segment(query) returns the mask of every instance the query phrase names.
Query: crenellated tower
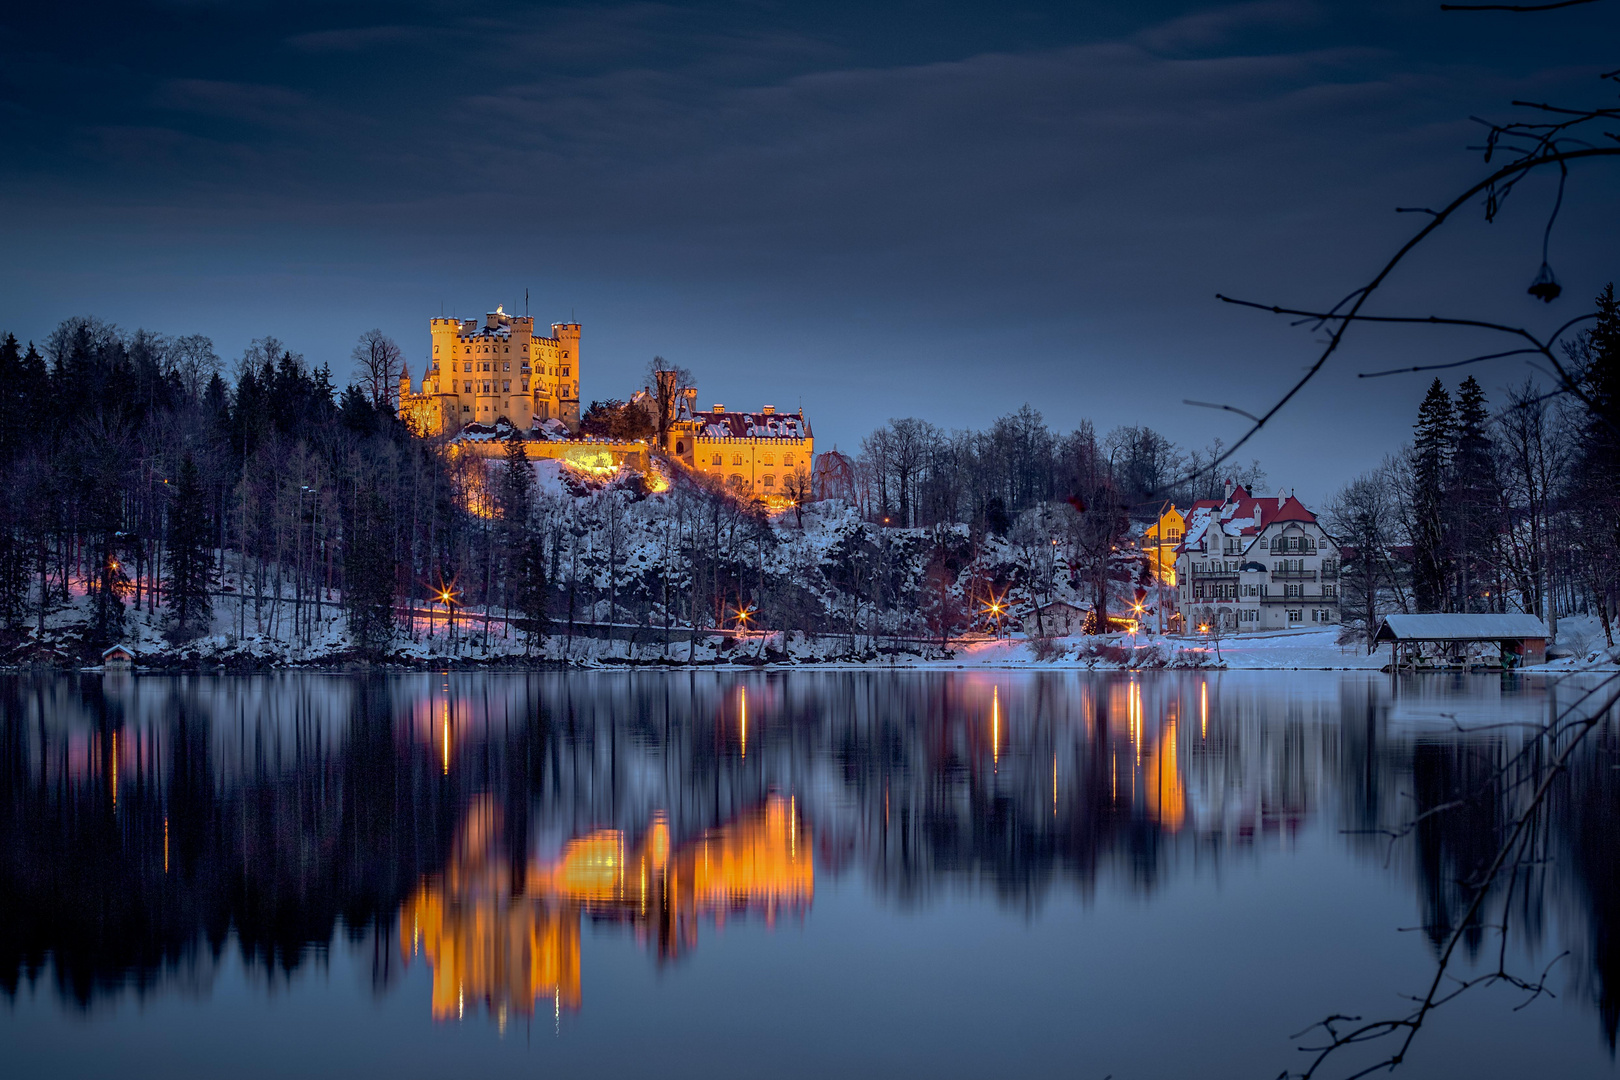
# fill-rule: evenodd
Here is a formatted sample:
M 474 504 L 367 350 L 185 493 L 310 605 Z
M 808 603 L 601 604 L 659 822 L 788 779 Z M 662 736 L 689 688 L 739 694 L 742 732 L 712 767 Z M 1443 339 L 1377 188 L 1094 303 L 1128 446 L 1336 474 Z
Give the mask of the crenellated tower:
M 408 375 L 401 380 L 400 414 L 425 435 L 451 434 L 471 423 L 490 425 L 503 418 L 523 431 L 551 420 L 561 421 L 571 433 L 579 428 L 579 343 L 582 329 L 579 323 L 552 324 L 552 337 L 535 336 L 533 317 L 509 315 L 499 306 L 480 321 L 441 317 L 430 319 L 431 351 L 418 389 L 413 391 Z

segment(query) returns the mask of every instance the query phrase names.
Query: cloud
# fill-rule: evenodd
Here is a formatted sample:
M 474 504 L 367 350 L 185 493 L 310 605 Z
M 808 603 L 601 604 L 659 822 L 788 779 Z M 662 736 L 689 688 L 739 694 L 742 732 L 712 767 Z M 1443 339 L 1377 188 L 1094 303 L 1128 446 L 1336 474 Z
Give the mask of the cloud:
M 1322 21 L 1322 12 L 1314 0 L 1252 0 L 1248 2 L 1194 12 L 1148 27 L 1133 36 L 1134 43 L 1156 53 L 1176 53 L 1230 47 L 1239 42 L 1243 35 L 1257 30 L 1298 29 Z
M 430 28 L 404 25 L 379 25 L 306 32 L 292 35 L 285 41 L 295 49 L 309 53 L 358 52 L 386 46 L 393 46 L 425 40 L 436 32 Z
M 188 113 L 269 127 L 286 127 L 295 124 L 298 118 L 309 111 L 311 103 L 305 94 L 285 87 L 198 79 L 171 79 L 161 84 L 151 98 L 151 104 L 158 109 Z

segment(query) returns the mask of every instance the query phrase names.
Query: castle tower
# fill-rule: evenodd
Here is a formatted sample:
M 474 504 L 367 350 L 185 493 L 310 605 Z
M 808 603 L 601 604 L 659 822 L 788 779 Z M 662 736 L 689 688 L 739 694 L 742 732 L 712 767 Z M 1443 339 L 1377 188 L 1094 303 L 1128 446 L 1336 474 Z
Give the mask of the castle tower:
M 556 378 L 556 387 L 559 415 L 571 432 L 577 433 L 580 425 L 579 348 L 581 324 L 571 323 L 552 324 L 552 337 L 557 341 L 559 374 Z
M 469 424 L 492 425 L 504 418 L 522 431 L 549 419 L 560 419 L 576 433 L 579 425 L 579 323 L 553 324 L 553 337 L 535 337 L 533 317 L 509 315 L 499 306 L 480 320 L 435 317 L 430 320 L 431 350 L 418 391 L 412 392 L 409 379 L 401 379 L 400 415 L 411 419 L 422 434 L 453 434 Z

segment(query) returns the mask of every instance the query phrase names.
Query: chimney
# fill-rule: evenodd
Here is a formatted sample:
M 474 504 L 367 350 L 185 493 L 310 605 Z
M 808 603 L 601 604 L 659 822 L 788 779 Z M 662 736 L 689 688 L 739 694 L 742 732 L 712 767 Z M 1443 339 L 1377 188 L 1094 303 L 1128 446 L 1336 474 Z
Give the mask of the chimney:
M 763 413 L 766 415 L 774 415 L 775 409 L 774 405 L 767 404 L 763 406 Z
M 1235 488 L 1235 481 L 1229 476 L 1224 482 L 1224 490 L 1223 501 L 1230 500 Z
M 1285 505 L 1287 498 L 1287 494 L 1283 489 L 1279 488 L 1277 499 L 1278 507 L 1280 509 Z
M 725 414 L 725 406 L 720 403 L 713 404 L 713 406 L 711 411 L 716 414 Z

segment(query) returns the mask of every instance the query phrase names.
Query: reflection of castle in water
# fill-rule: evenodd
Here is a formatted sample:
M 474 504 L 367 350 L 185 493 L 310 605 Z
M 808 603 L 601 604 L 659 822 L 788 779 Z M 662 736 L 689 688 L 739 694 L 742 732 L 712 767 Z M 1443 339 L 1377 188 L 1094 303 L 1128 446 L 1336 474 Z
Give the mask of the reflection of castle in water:
M 625 833 L 605 828 L 568 843 L 559 858 L 547 864 L 533 859 L 516 870 L 501 848 L 499 815 L 488 797 L 473 801 L 446 872 L 424 883 L 401 909 L 398 932 L 402 956 L 424 956 L 433 972 L 432 1013 L 436 1019 L 460 1018 L 470 1002 L 485 1007 L 503 1023 L 510 1014 L 529 1016 L 540 1002 L 550 1002 L 556 1012 L 581 1006 L 580 925 L 582 917 L 628 923 L 644 938 L 655 938 L 661 957 L 673 957 L 695 946 L 701 917 L 722 921 L 731 913 L 761 913 L 770 925 L 781 912 L 803 912 L 815 891 L 812 850 L 791 800 L 773 795 L 760 807 L 671 851 L 669 827 L 664 815 L 656 815 L 636 848 L 627 853 Z

